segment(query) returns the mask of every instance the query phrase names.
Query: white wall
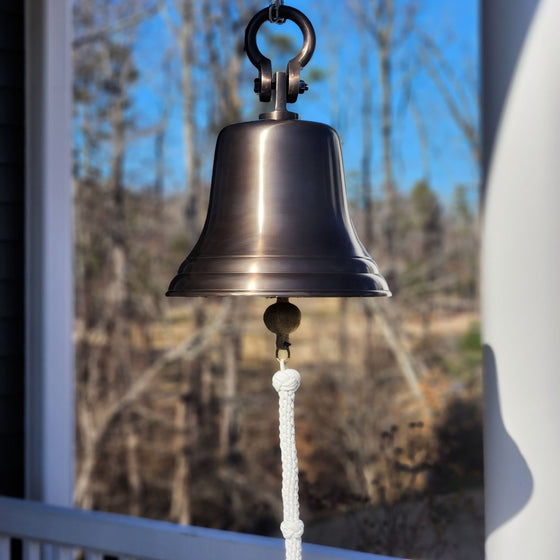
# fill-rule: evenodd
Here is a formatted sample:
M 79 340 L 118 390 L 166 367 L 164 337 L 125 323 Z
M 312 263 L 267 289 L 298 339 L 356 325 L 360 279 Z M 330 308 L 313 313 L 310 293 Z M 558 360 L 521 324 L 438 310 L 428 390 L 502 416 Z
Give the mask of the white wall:
M 486 134 L 487 180 L 484 212 L 483 271 L 483 315 L 485 350 L 485 440 L 487 555 L 488 560 L 511 560 L 532 558 L 556 560 L 560 557 L 560 337 L 560 54 L 560 2 L 553 0 L 486 0 L 483 4 L 484 129 Z

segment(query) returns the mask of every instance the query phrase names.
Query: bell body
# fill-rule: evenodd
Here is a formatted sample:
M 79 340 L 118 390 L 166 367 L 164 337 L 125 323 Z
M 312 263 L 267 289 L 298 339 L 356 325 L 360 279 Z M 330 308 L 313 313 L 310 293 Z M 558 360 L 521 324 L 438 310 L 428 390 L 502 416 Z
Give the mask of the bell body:
M 200 238 L 170 284 L 167 296 L 260 295 L 274 297 L 339 296 L 388 296 L 390 292 L 374 261 L 359 241 L 348 212 L 340 141 L 336 132 L 328 125 L 298 120 L 261 120 L 230 125 L 222 130 L 217 140 L 208 214 Z

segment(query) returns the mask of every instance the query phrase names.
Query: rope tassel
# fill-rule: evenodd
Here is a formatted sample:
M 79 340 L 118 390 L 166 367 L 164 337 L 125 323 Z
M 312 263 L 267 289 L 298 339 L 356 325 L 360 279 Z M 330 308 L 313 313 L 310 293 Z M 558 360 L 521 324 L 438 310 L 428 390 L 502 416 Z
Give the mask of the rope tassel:
M 272 383 L 279 396 L 279 428 L 282 471 L 282 494 L 284 519 L 280 526 L 285 542 L 286 551 L 285 560 L 302 560 L 301 541 L 304 529 L 304 524 L 299 518 L 298 473 L 298 464 L 295 437 L 294 407 L 295 393 L 300 385 L 301 378 L 299 372 L 293 369 L 286 369 L 283 358 L 280 362 L 281 369 L 274 374 Z

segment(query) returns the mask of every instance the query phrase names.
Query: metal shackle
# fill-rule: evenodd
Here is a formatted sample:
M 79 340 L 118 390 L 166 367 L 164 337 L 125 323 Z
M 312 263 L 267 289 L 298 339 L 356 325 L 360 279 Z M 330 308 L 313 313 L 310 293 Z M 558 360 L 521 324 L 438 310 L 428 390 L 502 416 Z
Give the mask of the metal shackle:
M 316 38 L 314 29 L 310 21 L 303 13 L 296 9 L 285 5 L 278 5 L 278 17 L 295 22 L 302 32 L 304 40 L 302 50 L 287 63 L 287 102 L 292 103 L 296 101 L 300 90 L 300 71 L 308 63 L 312 56 L 316 45 Z M 259 74 L 256 91 L 259 95 L 260 101 L 268 103 L 271 99 L 273 84 L 273 77 L 271 60 L 262 54 L 257 45 L 257 33 L 263 23 L 269 20 L 269 8 L 265 8 L 255 14 L 246 27 L 245 36 L 245 50 L 250 61 L 258 69 Z

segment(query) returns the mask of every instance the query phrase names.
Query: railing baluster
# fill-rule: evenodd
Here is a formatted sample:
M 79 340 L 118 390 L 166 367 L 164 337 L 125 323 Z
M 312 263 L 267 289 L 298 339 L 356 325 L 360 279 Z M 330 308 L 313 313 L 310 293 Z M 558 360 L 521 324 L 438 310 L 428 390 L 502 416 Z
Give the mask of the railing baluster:
M 55 558 L 55 548 L 53 545 L 44 543 L 40 545 L 41 553 L 41 560 L 58 560 L 56 559 Z
M 23 560 L 41 560 L 41 550 L 40 543 L 36 541 L 25 540 L 23 543 Z
M 49 560 L 73 560 L 73 552 L 72 548 L 67 547 L 63 546 L 51 546 L 52 551 Z
M 11 556 L 10 550 L 11 544 L 11 540 L 9 537 L 1 536 L 0 534 L 0 560 L 10 560 Z

